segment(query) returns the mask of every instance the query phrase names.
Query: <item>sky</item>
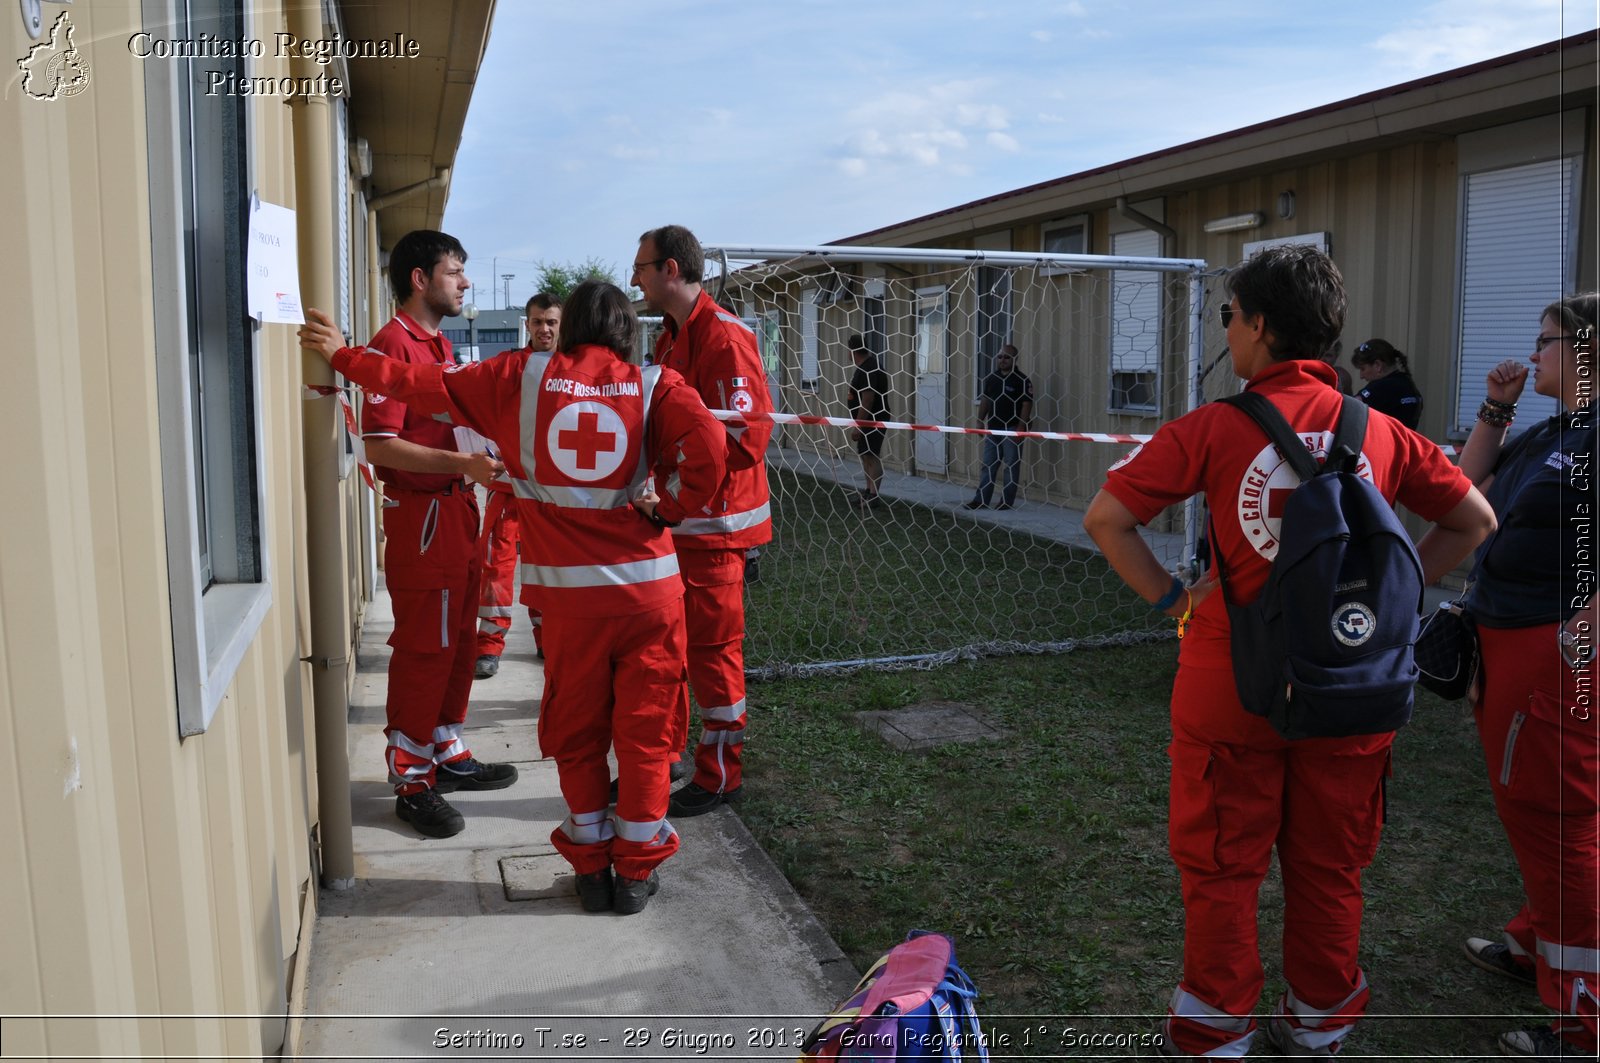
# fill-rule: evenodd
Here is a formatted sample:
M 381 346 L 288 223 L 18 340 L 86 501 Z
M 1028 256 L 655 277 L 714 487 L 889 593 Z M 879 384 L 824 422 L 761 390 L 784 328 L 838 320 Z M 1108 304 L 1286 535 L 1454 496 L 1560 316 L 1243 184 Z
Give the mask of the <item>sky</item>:
M 1279 0 L 1021 0 L 985 3 L 980 0 L 500 0 L 455 165 L 443 227 L 463 241 L 480 308 L 505 305 L 505 273 L 514 307 L 533 294 L 538 264 L 602 261 L 625 283 L 640 232 L 666 223 L 686 224 L 707 245 L 821 245 L 977 199 L 1315 107 L 1596 28 L 1597 0 L 1347 0 L 1339 5 Z

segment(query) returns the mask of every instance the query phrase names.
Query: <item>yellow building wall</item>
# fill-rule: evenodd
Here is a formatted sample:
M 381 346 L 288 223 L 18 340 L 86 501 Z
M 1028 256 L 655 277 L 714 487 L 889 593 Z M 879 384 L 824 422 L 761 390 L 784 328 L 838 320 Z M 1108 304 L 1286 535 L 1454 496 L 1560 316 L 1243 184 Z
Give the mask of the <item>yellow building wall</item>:
M 312 852 L 315 812 L 310 680 L 302 643 L 308 595 L 303 565 L 300 358 L 291 326 L 267 326 L 259 335 L 263 553 L 272 582 L 272 604 L 207 732 L 179 742 L 156 381 L 155 317 L 178 309 L 154 304 L 142 62 L 124 44 L 141 27 L 138 2 L 104 2 L 70 7 L 78 45 L 91 63 L 92 84 L 79 96 L 51 101 L 27 100 L 13 77 L 0 104 L 0 137 L 10 159 L 0 178 L 5 255 L 0 265 L 9 329 L 0 411 L 5 506 L 0 507 L 0 742 L 4 748 L 0 830 L 7 858 L 0 867 L 0 1012 L 27 1015 L 232 1015 L 238 1018 L 6 1019 L 3 1034 L 7 1055 L 249 1056 L 279 1045 L 304 905 L 314 890 Z M 251 107 L 256 184 L 264 200 L 294 207 L 292 109 L 279 100 L 256 100 Z M 22 57 L 30 45 L 14 12 L 0 21 L 0 53 Z M 256 36 L 283 28 L 277 4 L 251 4 Z

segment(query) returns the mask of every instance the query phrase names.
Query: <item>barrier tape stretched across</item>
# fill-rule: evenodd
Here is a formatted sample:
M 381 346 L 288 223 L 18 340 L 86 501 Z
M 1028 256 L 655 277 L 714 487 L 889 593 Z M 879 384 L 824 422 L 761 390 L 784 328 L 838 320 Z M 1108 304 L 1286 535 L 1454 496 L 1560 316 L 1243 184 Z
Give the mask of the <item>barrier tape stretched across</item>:
M 747 425 L 752 421 L 765 421 L 777 424 L 819 425 L 846 428 L 856 427 L 870 429 L 928 431 L 950 434 L 988 435 L 1029 439 L 1130 444 L 1143 444 L 1153 437 L 1147 434 L 1078 432 L 1051 432 L 1004 430 L 830 417 L 779 413 L 745 413 L 727 410 L 710 410 L 713 416 L 724 422 Z M 1440 449 L 1448 455 L 1456 455 L 1457 447 L 1441 444 Z

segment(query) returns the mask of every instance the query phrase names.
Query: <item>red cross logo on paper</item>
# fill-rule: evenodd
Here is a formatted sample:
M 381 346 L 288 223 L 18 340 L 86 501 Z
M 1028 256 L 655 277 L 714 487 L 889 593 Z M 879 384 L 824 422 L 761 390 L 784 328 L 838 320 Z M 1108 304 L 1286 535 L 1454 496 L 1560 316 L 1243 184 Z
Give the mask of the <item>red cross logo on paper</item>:
M 1283 511 L 1289 497 L 1299 484 L 1298 476 L 1271 444 L 1267 444 L 1251 461 L 1241 484 L 1237 504 L 1240 527 L 1249 545 L 1269 561 L 1275 558 L 1278 549 Z M 1331 431 L 1297 434 L 1319 463 L 1325 457 L 1333 435 Z M 1371 483 L 1373 479 L 1369 460 L 1363 452 L 1357 463 L 1357 474 Z
M 596 402 L 576 402 L 561 408 L 551 420 L 546 437 L 551 458 L 562 474 L 574 480 L 585 482 L 599 481 L 613 474 L 620 466 L 628 451 L 627 429 L 622 420 L 608 405 Z

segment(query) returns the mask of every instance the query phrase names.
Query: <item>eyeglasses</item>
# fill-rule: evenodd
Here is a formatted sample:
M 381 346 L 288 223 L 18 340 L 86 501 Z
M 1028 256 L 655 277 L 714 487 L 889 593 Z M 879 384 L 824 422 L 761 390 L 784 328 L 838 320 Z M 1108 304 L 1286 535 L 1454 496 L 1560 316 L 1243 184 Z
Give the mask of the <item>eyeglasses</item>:
M 1218 307 L 1220 320 L 1222 325 L 1225 329 L 1230 326 L 1232 319 L 1236 312 L 1234 308 L 1229 304 L 1224 304 Z M 1237 312 L 1242 313 L 1242 311 Z
M 663 265 L 671 256 L 645 262 L 635 262 L 633 265 L 633 274 L 636 275 L 648 267 Z
M 1535 341 L 1535 351 L 1541 351 L 1549 344 L 1561 341 L 1570 341 L 1578 338 L 1570 335 L 1539 335 Z

